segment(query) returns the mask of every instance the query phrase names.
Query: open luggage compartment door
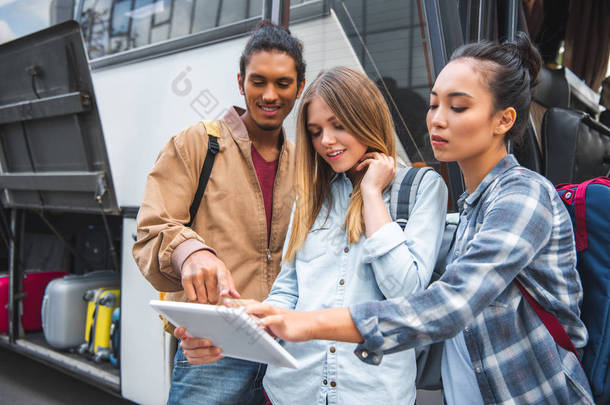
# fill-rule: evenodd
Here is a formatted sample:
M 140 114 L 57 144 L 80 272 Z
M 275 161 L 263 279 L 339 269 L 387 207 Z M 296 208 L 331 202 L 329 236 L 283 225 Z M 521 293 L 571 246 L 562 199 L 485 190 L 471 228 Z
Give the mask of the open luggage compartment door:
M 74 21 L 69 21 L 7 43 L 0 45 L 0 140 L 0 181 L 1 197 L 4 207 L 46 209 L 80 212 L 118 214 L 119 210 L 112 180 L 110 167 L 92 83 L 88 62 L 79 25 Z

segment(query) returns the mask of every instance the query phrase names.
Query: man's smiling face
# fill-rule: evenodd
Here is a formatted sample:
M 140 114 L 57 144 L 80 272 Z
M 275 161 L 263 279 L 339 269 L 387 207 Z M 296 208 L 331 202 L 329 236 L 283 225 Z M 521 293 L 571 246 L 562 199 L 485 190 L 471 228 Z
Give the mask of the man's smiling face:
M 302 90 L 303 85 L 299 86 L 297 82 L 297 71 L 294 59 L 285 52 L 274 50 L 270 51 L 259 51 L 251 55 L 245 69 L 245 78 L 238 74 L 238 80 L 241 92 L 244 96 L 247 110 L 244 120 L 249 128 L 252 124 L 264 131 L 271 131 L 280 129 L 285 118 L 289 114 Z

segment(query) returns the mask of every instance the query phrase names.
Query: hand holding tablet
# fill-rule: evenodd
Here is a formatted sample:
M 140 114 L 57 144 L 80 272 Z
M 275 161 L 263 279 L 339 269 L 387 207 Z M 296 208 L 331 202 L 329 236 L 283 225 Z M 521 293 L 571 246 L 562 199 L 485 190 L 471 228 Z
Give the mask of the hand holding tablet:
M 298 364 L 295 358 L 270 336 L 262 327 L 258 326 L 255 320 L 245 312 L 243 307 L 238 308 L 201 304 L 151 300 L 150 305 L 173 324 L 185 327 L 188 334 L 194 337 L 206 338 L 212 341 L 215 346 L 221 347 L 223 356 L 237 358 L 291 368 L 298 368 Z

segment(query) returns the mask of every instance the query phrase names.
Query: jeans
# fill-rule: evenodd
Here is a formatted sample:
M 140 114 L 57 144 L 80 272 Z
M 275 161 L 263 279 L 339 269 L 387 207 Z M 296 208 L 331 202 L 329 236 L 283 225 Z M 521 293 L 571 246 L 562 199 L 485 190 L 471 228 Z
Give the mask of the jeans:
M 265 398 L 262 383 L 266 368 L 265 364 L 226 357 L 214 363 L 199 365 L 192 365 L 187 361 L 181 348 L 179 346 L 175 356 L 169 397 L 167 405 L 211 405 L 218 404 L 229 405 L 233 404 L 240 405 L 265 405 Z

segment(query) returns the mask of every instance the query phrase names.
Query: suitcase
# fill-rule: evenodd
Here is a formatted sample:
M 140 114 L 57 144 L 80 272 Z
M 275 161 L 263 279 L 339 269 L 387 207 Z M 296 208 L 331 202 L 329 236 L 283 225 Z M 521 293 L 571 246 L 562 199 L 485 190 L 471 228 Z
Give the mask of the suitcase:
M 110 360 L 111 364 L 118 369 L 120 362 L 120 306 L 114 309 L 112 316 L 112 323 L 110 331 L 110 346 L 111 344 Z
M 559 108 L 550 108 L 544 115 L 542 123 L 542 141 L 545 161 L 544 174 L 553 184 L 568 183 L 581 183 L 589 179 L 601 176 L 610 176 L 610 129 L 587 114 L 576 110 Z
M 25 331 L 34 331 L 42 329 L 41 314 L 41 306 L 45 289 L 52 280 L 65 276 L 68 273 L 61 271 L 41 271 L 39 272 L 26 272 L 23 282 L 23 291 L 26 295 L 21 302 L 20 309 L 20 317 L 22 326 Z M 6 274 L 5 276 L 0 277 L 0 333 L 8 333 L 8 311 L 7 307 L 9 294 L 9 278 Z
M 87 291 L 83 297 L 87 304 L 87 317 L 85 327 L 85 342 L 79 347 L 79 353 L 89 355 L 95 361 L 108 360 L 110 356 L 110 332 L 112 321 L 112 314 L 115 308 L 119 307 L 120 299 L 120 290 L 116 288 L 104 288 L 106 287 Z
M 83 299 L 83 295 L 87 290 L 107 286 L 120 287 L 120 277 L 118 273 L 111 271 L 97 271 L 81 275 L 70 275 L 53 281 L 47 286 L 42 307 L 42 324 L 44 335 L 49 345 L 57 349 L 77 348 L 83 341 L 83 330 L 86 320 L 87 304 Z

